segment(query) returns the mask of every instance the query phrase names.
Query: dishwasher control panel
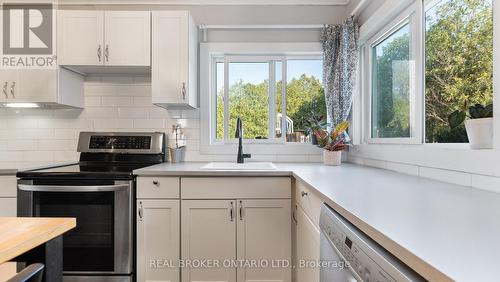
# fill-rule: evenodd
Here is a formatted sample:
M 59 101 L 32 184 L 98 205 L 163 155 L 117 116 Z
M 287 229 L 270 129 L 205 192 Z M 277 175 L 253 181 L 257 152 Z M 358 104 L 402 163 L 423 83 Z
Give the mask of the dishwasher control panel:
M 369 282 L 425 281 L 422 277 L 400 261 L 374 241 L 331 208 L 325 205 L 323 206 L 320 218 L 320 225 L 321 231 L 328 240 L 340 257 L 347 262 L 351 271 L 356 274 L 358 280 Z
M 341 230 L 340 226 L 333 224 L 332 228 L 327 228 L 324 231 L 329 239 L 334 245 L 336 249 L 345 260 L 350 263 L 351 270 L 357 274 L 363 281 L 397 282 L 396 280 L 388 274 L 379 266 L 351 239 L 343 232 Z

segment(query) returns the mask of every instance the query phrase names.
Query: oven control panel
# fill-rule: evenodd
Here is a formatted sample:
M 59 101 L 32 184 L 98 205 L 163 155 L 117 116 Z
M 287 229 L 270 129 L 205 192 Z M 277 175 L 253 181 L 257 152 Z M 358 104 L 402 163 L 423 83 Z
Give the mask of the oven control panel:
M 78 152 L 91 153 L 105 153 L 140 154 L 160 154 L 164 153 L 165 143 L 164 133 L 156 132 L 149 133 L 143 132 L 80 132 L 80 135 L 78 145 Z
M 92 136 L 90 139 L 89 149 L 143 149 L 147 150 L 151 148 L 151 137 L 147 136 Z

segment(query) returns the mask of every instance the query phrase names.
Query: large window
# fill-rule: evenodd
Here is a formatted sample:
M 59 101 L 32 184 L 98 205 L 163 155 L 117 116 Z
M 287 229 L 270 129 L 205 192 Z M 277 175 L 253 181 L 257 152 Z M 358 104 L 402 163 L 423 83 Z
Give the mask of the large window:
M 477 104 L 488 104 L 492 102 L 493 42 L 492 0 L 416 0 L 394 20 L 364 43 L 363 69 L 368 83 L 364 88 L 369 103 L 365 103 L 368 114 L 365 138 L 367 142 L 418 143 L 463 143 L 468 142 L 464 124 L 452 129 L 448 121 L 449 115 L 457 110 L 467 110 L 469 106 Z
M 492 103 L 493 26 L 492 13 L 492 0 L 442 0 L 433 2 L 426 7 L 425 20 L 425 49 L 426 53 L 425 90 L 426 110 L 425 114 L 427 142 L 458 143 L 468 142 L 464 125 L 451 129 L 448 123 L 448 117 L 453 111 L 466 108 L 477 103 L 482 104 Z
M 244 125 L 244 139 L 278 142 L 309 142 L 308 128 L 312 122 L 326 116 L 326 108 L 322 81 L 322 61 L 320 56 L 296 56 L 292 57 L 266 56 L 232 55 L 232 56 L 213 57 L 213 64 L 215 68 L 214 89 L 216 97 L 215 110 L 216 114 L 214 126 L 216 141 L 222 142 L 234 139 L 236 119 L 240 116 Z

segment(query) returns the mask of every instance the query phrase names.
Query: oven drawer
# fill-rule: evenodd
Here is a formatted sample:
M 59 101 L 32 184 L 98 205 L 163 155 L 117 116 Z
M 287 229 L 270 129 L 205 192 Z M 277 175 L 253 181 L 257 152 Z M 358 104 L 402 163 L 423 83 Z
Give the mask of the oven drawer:
M 180 186 L 180 181 L 179 177 L 137 177 L 137 198 L 141 199 L 148 198 L 179 198 L 180 192 L 179 194 Z

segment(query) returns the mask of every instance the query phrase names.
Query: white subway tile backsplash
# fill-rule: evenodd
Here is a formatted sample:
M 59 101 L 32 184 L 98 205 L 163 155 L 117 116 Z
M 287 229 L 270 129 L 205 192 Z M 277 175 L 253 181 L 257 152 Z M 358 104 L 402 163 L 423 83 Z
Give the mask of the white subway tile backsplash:
M 76 151 L 77 147 L 77 139 L 69 139 L 67 140 L 42 140 L 38 141 L 38 149 L 44 151 L 56 151 L 61 150 L 72 151 Z
M 70 150 L 72 151 L 54 151 L 54 161 L 57 162 L 77 162 L 79 158 L 79 153 L 78 153 L 74 150 Z
M 86 118 L 90 119 L 95 118 L 104 118 L 117 117 L 118 115 L 118 108 L 104 107 L 102 108 L 89 108 L 85 109 L 85 114 Z
M 102 106 L 113 107 L 121 107 L 132 106 L 133 104 L 133 97 L 102 97 L 101 100 Z
M 45 162 L 49 163 L 54 161 L 54 152 L 52 151 L 23 151 L 23 156 L 22 160 L 25 162 Z
M 474 187 L 495 192 L 500 192 L 500 178 L 498 177 L 479 175 L 471 175 L 472 181 L 472 187 Z
M 386 163 L 387 167 L 385 167 L 389 170 L 395 171 L 397 172 L 415 176 L 418 176 L 419 174 L 419 167 L 415 165 L 402 164 L 400 163 L 388 162 Z
M 134 128 L 141 129 L 152 129 L 165 128 L 165 120 L 163 119 L 134 119 L 133 124 Z
M 98 107 L 102 105 L 101 102 L 101 97 L 99 96 L 89 96 L 85 97 L 85 107 Z
M 34 140 L 41 139 L 53 139 L 54 137 L 54 129 L 26 129 L 24 130 L 23 131 L 23 139 L 36 139 Z
M 133 105 L 136 107 L 149 107 L 152 105 L 152 101 L 151 97 L 146 96 L 144 97 L 133 97 Z
M 118 116 L 121 118 L 148 118 L 149 116 L 149 108 L 145 107 L 131 107 L 129 108 L 119 108 L 118 111 Z
M 104 130 L 102 131 L 109 129 L 109 130 L 116 129 L 129 129 L 133 128 L 133 120 L 131 119 L 113 119 L 109 118 L 111 119 L 96 119 L 93 121 L 94 125 L 94 129 L 99 130 Z
M 34 140 L 8 140 L 7 143 L 7 150 L 12 151 L 21 151 L 32 150 L 36 150 L 38 149 L 38 145 L 36 141 Z
M 428 178 L 440 181 L 461 185 L 466 186 L 471 186 L 471 174 L 455 171 L 439 169 L 426 167 L 420 167 L 419 175 L 422 177 Z
M 182 127 L 187 140 L 186 161 L 234 161 L 236 150 L 232 150 L 233 146 L 223 147 L 223 154 L 208 155 L 200 153 L 200 110 L 168 110 L 153 105 L 151 99 L 151 76 L 87 76 L 84 87 L 85 95 L 85 109 L 59 109 L 55 110 L 41 109 L 32 110 L 28 109 L 0 109 L 0 167 L 24 167 L 55 162 L 73 162 L 78 160 L 78 155 L 76 151 L 78 136 L 81 131 L 127 131 L 134 132 L 157 131 L 170 133 L 172 125 L 180 123 Z M 281 161 L 322 162 L 321 149 L 310 146 L 293 146 L 278 144 L 270 151 L 261 149 L 257 146 L 246 145 L 245 149 L 253 154 L 252 161 Z M 234 154 L 226 154 L 230 148 Z
M 5 151 L 0 154 L 0 162 L 10 163 L 14 162 L 18 162 L 22 161 L 23 153 L 22 151 Z M 16 167 L 8 167 L 8 166 L 4 168 L 18 168 Z

